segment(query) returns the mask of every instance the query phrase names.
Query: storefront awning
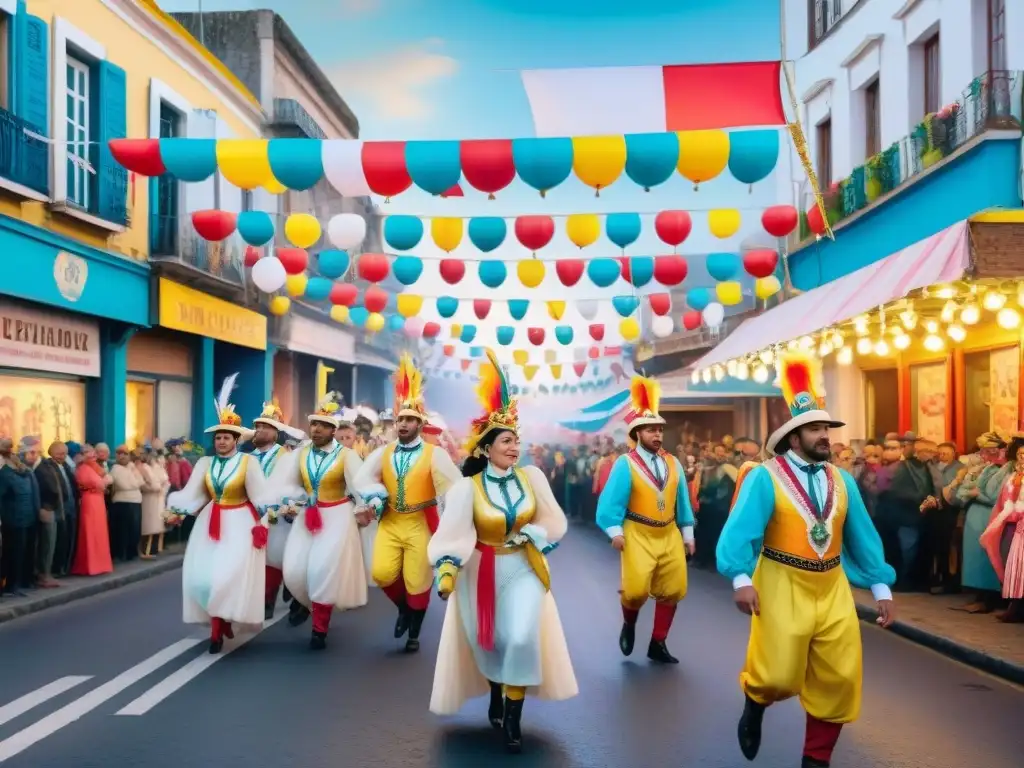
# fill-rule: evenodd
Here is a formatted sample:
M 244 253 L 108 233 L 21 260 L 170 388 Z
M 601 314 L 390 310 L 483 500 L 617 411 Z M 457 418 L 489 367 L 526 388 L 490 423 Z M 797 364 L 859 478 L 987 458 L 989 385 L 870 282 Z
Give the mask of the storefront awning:
M 690 368 L 702 369 L 720 364 L 849 320 L 865 312 L 903 297 L 914 290 L 960 279 L 969 267 L 968 222 L 961 221 L 896 253 L 841 278 L 788 300 L 761 315 L 747 320 Z

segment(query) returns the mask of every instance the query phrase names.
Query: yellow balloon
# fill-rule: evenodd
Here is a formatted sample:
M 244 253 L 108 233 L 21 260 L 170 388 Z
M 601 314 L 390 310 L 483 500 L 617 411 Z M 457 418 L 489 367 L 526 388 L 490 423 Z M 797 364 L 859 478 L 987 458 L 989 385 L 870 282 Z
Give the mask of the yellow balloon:
M 680 146 L 677 169 L 680 174 L 694 183 L 695 188 L 701 183 L 715 178 L 727 167 L 730 151 L 729 135 L 724 131 L 718 130 L 677 131 Z
M 289 190 L 275 178 L 272 178 L 263 185 L 264 190 L 273 195 L 281 195 Z
M 639 338 L 641 330 L 638 321 L 634 318 L 630 317 L 622 320 L 619 326 L 620 333 L 624 340 L 629 341 L 634 341 Z
M 274 296 L 269 303 L 269 310 L 273 315 L 278 316 L 284 315 L 289 311 L 291 302 L 290 298 L 283 296 Z
M 288 275 L 285 284 L 286 291 L 290 297 L 301 297 L 305 292 L 308 281 L 308 276 L 304 273 L 300 273 L 293 275 Z
M 431 219 L 431 236 L 438 248 L 450 253 L 460 245 L 463 235 L 463 219 L 459 218 L 443 217 Z
M 756 279 L 754 288 L 755 296 L 759 299 L 765 300 L 773 296 L 781 290 L 781 286 L 780 282 L 776 276 L 772 275 L 765 278 Z
M 525 260 L 519 261 L 517 265 L 517 274 L 520 281 L 526 288 L 536 288 L 543 280 L 545 276 L 545 267 L 544 262 L 534 259 Z
M 317 243 L 321 236 L 321 225 L 315 217 L 307 213 L 297 213 L 289 216 L 285 223 L 285 236 L 296 248 L 308 249 Z
M 423 296 L 408 294 L 399 294 L 396 298 L 396 307 L 399 314 L 406 319 L 418 315 L 422 308 L 423 302 Z
M 560 364 L 552 364 L 550 367 L 550 371 L 552 376 L 555 380 L 559 380 L 561 378 L 563 366 Z
M 600 220 L 596 214 L 572 214 L 567 217 L 565 228 L 567 236 L 577 247 L 583 248 L 596 242 L 601 232 Z
M 339 323 L 347 323 L 349 320 L 349 311 L 348 307 L 341 305 L 335 305 L 331 307 L 330 314 L 331 319 Z
M 563 318 L 566 307 L 566 301 L 559 301 L 553 300 L 547 302 L 547 307 L 549 315 L 553 320 L 558 321 Z
M 626 151 L 625 137 L 621 135 L 614 136 L 572 137 L 573 149 L 573 172 L 586 185 L 595 188 L 599 196 L 600 190 L 609 186 L 617 180 L 625 169 Z
M 733 306 L 742 302 L 743 298 L 741 284 L 736 281 L 724 281 L 716 284 L 716 295 L 720 303 L 725 306 Z
M 264 140 L 243 140 L 229 139 L 217 141 L 215 152 L 219 170 L 225 179 L 239 188 L 251 190 L 264 186 L 274 179 L 269 162 L 268 153 L 268 142 Z
M 385 318 L 379 313 L 370 313 L 365 322 L 365 329 L 372 333 L 380 332 L 385 326 Z
M 523 372 L 525 377 L 527 381 L 532 381 L 539 369 L 539 366 L 535 365 L 525 365 L 523 368 Z
M 462 325 L 457 323 L 453 323 L 450 328 L 451 333 L 451 337 L 456 339 L 461 337 L 462 331 Z
M 519 349 L 513 351 L 513 360 L 516 365 L 525 366 L 529 360 L 529 352 L 526 350 Z
M 734 209 L 719 209 L 709 211 L 708 216 L 708 225 L 710 233 L 719 239 L 726 239 L 736 234 L 740 227 L 741 223 L 741 216 L 739 211 Z

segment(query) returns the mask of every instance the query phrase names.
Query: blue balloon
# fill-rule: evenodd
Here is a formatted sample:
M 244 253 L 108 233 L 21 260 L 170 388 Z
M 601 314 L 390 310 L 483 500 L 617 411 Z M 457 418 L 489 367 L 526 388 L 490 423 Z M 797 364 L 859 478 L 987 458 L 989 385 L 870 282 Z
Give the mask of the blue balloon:
M 635 287 L 643 287 L 653 278 L 655 262 L 653 257 L 630 257 L 628 263 L 630 284 Z
M 306 138 L 299 139 L 271 139 L 268 143 L 268 158 L 270 167 L 275 179 L 287 188 L 297 190 L 306 190 L 312 188 L 322 179 L 324 172 L 322 161 L 322 141 Z
M 168 174 L 177 180 L 187 182 L 201 182 L 212 176 L 217 169 L 216 139 L 172 138 L 170 139 L 160 139 L 160 155 Z
M 419 257 L 408 255 L 404 255 L 396 257 L 392 264 L 392 274 L 402 285 L 407 286 L 414 284 L 421 276 L 423 269 L 423 262 Z
M 419 217 L 402 215 L 395 215 L 385 217 L 384 228 L 384 237 L 387 243 L 396 250 L 403 251 L 412 249 L 418 245 L 424 234 L 424 226 L 422 221 Z
M 452 297 L 445 296 L 437 298 L 436 303 L 436 308 L 439 315 L 443 318 L 451 318 L 459 308 L 459 299 Z
M 498 217 L 475 217 L 469 220 L 468 229 L 468 235 L 470 240 L 476 248 L 485 253 L 494 250 L 502 244 L 507 234 L 507 225 L 505 219 Z
M 503 261 L 493 261 L 481 261 L 478 266 L 478 275 L 482 284 L 489 288 L 499 288 L 507 278 L 507 267 Z
M 514 395 L 518 395 L 520 393 L 520 389 L 519 385 L 511 385 L 510 388 L 510 394 Z
M 400 315 L 390 315 L 387 322 L 388 329 L 393 332 L 400 332 L 404 329 L 405 319 Z
M 605 228 L 608 239 L 621 248 L 626 248 L 639 238 L 641 231 L 641 221 L 639 213 L 615 213 L 606 215 L 605 222 Z
M 633 314 L 639 306 L 639 298 L 635 296 L 615 296 L 612 301 L 614 307 L 621 317 L 626 318 Z
M 704 287 L 698 287 L 689 290 L 686 295 L 686 302 L 691 310 L 702 311 L 711 303 L 712 297 L 708 288 Z
M 356 326 L 363 326 L 370 314 L 364 306 L 355 306 L 350 309 L 349 315 L 349 319 L 352 324 Z
M 571 138 L 526 138 L 513 140 L 512 147 L 514 164 L 518 175 L 523 182 L 543 193 L 557 186 L 567 179 L 572 170 L 574 154 Z
M 776 166 L 780 149 L 779 131 L 770 129 L 758 130 L 736 131 L 729 134 L 730 142 L 730 153 L 728 166 L 731 174 L 742 183 L 751 185 L 766 178 Z
M 461 175 L 460 141 L 411 141 L 406 143 L 405 150 L 406 167 L 411 179 L 417 186 L 431 194 L 438 195 L 446 192 L 459 182 Z
M 475 325 L 464 325 L 460 337 L 460 341 L 467 344 L 473 342 L 476 336 L 477 328 Z
M 483 353 L 482 347 L 475 346 L 470 348 L 470 358 L 476 358 L 481 357 Z
M 350 263 L 350 258 L 347 252 L 339 250 L 327 250 L 320 252 L 317 258 L 320 275 L 332 279 L 340 279 L 348 270 Z
M 587 273 L 591 281 L 597 286 L 603 288 L 611 286 L 621 275 L 621 265 L 617 260 L 608 258 L 598 258 L 590 261 L 587 267 Z
M 275 232 L 274 222 L 269 213 L 262 211 L 244 211 L 237 216 L 237 232 L 248 245 L 261 246 L 273 239 Z
M 667 181 L 673 174 L 677 168 L 679 153 L 679 140 L 676 132 L 663 132 L 646 134 L 626 134 L 625 139 L 627 155 L 625 170 L 627 176 L 646 191 Z
M 513 319 L 519 321 L 523 319 L 529 307 L 529 300 L 525 299 L 510 299 L 508 302 L 508 310 Z
M 503 346 L 507 346 L 513 342 L 515 335 L 515 328 L 512 326 L 498 326 L 496 333 L 498 343 Z
M 319 276 L 309 277 L 306 286 L 304 296 L 310 300 L 315 301 L 324 301 L 329 297 L 334 281 L 326 277 Z
M 707 255 L 706 260 L 706 267 L 710 276 L 717 281 L 726 281 L 732 279 L 737 273 L 741 266 L 741 259 L 739 255 L 732 253 L 712 253 Z
M 557 326 L 555 329 L 555 336 L 559 343 L 563 345 L 568 345 L 572 343 L 574 336 L 574 332 L 572 326 Z

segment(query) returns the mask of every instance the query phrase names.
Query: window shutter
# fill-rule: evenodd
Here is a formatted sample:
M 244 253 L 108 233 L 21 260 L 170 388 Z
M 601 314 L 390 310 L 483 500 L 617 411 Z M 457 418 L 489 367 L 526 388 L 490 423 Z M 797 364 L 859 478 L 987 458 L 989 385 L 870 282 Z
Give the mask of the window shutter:
M 48 93 L 49 31 L 47 23 L 40 18 L 26 14 L 23 6 L 19 6 L 19 11 L 13 19 L 13 31 L 12 105 L 15 115 L 21 119 L 29 130 L 41 136 L 49 136 L 49 104 Z M 15 138 L 16 151 L 20 156 L 18 160 L 20 181 L 35 189 L 45 192 L 49 186 L 49 157 L 48 144 L 23 133 Z
M 97 183 L 97 214 L 106 221 L 127 224 L 128 171 L 115 161 L 109 149 L 108 142 L 113 139 L 126 137 L 127 108 L 126 75 L 124 70 L 104 60 L 97 64 L 98 95 L 99 103 L 96 112 L 99 118 L 95 137 L 89 137 L 98 142 Z

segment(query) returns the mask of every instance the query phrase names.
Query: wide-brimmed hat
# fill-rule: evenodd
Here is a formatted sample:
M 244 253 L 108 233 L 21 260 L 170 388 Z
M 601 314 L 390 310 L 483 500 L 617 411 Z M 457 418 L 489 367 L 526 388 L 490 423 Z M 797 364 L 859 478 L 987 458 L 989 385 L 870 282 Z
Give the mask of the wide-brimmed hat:
M 215 402 L 215 407 L 218 418 L 218 424 L 205 429 L 205 433 L 227 432 L 234 434 L 243 442 L 249 440 L 253 434 L 252 430 L 245 428 L 242 424 L 242 419 L 235 411 L 235 406 L 228 401 L 234 388 L 239 374 L 235 373 L 227 377 L 222 384 L 221 388 Z
M 310 423 L 318 422 L 326 424 L 336 429 L 339 425 L 340 421 L 339 417 L 341 410 L 339 405 L 330 394 L 318 407 L 316 412 L 307 416 Z
M 422 379 L 422 374 L 415 366 L 411 357 L 408 353 L 403 353 L 399 361 L 399 365 L 394 375 L 394 407 L 380 414 L 382 421 L 394 421 L 399 418 L 408 416 L 418 419 L 422 422 L 426 422 L 428 416 L 423 398 Z
M 825 395 L 820 361 L 806 353 L 798 350 L 784 352 L 779 359 L 779 375 L 782 393 L 791 413 L 791 418 L 772 433 L 765 444 L 766 451 L 774 454 L 779 443 L 794 430 L 807 425 L 821 423 L 833 428 L 844 427 L 845 423 L 832 418 L 825 408 Z
M 271 402 L 264 402 L 261 414 L 253 420 L 253 424 L 264 424 L 270 426 L 279 431 L 284 431 L 286 428 L 286 419 L 276 397 L 273 397 Z
M 653 379 L 637 375 L 631 380 L 630 394 L 631 408 L 626 414 L 624 419 L 627 429 L 627 435 L 631 440 L 635 440 L 635 433 L 640 427 L 655 425 L 665 425 L 666 421 L 658 412 L 660 404 L 660 385 Z

